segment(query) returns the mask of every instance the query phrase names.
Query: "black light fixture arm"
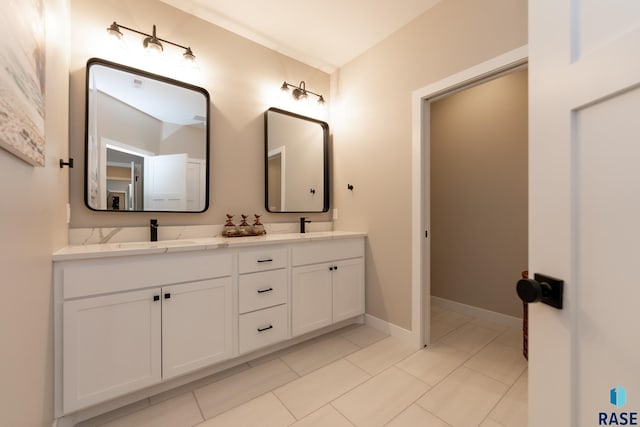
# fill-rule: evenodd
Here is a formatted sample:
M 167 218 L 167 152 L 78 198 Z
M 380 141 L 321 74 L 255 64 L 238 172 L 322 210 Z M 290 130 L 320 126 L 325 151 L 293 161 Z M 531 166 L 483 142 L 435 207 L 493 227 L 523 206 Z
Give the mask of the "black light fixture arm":
M 285 91 L 289 89 L 290 88 L 296 89 L 300 91 L 304 94 L 310 94 L 314 95 L 319 98 L 318 99 L 320 103 L 324 103 L 325 102 L 324 98 L 322 94 L 319 94 L 308 89 L 306 89 L 306 83 L 302 80 L 297 87 L 296 85 L 284 81 L 281 87 L 281 89 Z
M 165 39 L 160 38 L 156 36 L 156 27 L 157 26 L 153 25 L 153 34 L 150 34 L 125 26 L 114 21 L 108 29 L 115 30 L 120 29 L 124 29 L 135 33 L 141 35 L 151 38 L 154 38 L 161 42 L 167 43 L 174 46 L 184 49 L 192 54 L 191 48 L 189 46 L 185 46 Z
M 322 95 L 314 92 L 310 90 L 306 89 L 306 85 L 304 81 L 300 82 L 299 86 L 294 85 L 289 83 L 285 81 L 283 84 L 283 90 L 285 86 L 286 87 L 288 88 L 288 87 L 301 90 L 301 91 L 312 94 L 318 97 L 322 97 Z

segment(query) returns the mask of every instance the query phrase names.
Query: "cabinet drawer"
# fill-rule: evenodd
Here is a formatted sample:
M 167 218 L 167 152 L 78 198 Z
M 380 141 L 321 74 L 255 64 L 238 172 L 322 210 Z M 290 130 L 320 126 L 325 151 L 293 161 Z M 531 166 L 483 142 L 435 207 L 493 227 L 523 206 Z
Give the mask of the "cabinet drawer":
M 287 314 L 287 304 L 282 305 L 245 314 L 239 316 L 239 350 L 241 354 L 287 339 L 288 335 Z
M 277 270 L 241 275 L 239 278 L 239 313 L 241 314 L 285 303 L 287 302 L 287 277 L 285 268 Z
M 239 253 L 239 274 L 271 270 L 287 267 L 287 249 L 283 247 L 267 247 L 261 250 L 242 252 Z
M 207 251 L 176 254 L 169 254 L 142 256 L 123 257 L 68 263 L 61 265 L 64 300 L 68 299 L 93 295 L 153 287 L 212 278 L 228 276 L 232 275 L 232 257 L 230 253 L 214 253 Z
M 364 257 L 364 238 L 356 238 L 354 239 L 348 239 L 332 241 L 316 242 L 311 242 L 292 246 L 292 263 L 294 266 L 334 261 L 334 260 Z

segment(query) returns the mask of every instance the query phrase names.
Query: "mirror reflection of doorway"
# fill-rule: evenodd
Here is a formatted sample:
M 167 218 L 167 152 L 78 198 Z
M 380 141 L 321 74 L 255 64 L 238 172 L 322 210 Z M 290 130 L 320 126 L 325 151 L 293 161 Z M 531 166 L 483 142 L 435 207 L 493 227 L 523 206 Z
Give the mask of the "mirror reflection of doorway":
M 144 171 L 144 158 L 128 152 L 121 151 L 113 147 L 107 147 L 106 151 L 107 157 L 106 162 L 107 174 L 106 172 L 107 199 L 106 204 L 107 210 L 142 210 L 144 197 L 142 179 Z

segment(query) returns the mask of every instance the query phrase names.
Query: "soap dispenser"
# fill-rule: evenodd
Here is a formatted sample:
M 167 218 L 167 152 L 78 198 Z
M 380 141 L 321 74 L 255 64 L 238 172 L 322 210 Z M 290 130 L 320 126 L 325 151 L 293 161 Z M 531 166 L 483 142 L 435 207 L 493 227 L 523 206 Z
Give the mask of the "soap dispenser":
M 262 235 L 266 234 L 266 231 L 263 224 L 259 221 L 261 216 L 262 215 L 254 214 L 255 220 L 253 226 L 253 234 L 258 235 Z
M 225 237 L 233 237 L 238 235 L 238 231 L 236 226 L 232 221 L 233 215 L 227 214 L 226 213 L 227 220 L 224 226 L 224 228 L 222 234 Z
M 247 223 L 246 218 L 247 220 L 247 215 L 241 214 L 242 221 L 238 227 L 238 231 L 240 236 L 247 236 L 251 234 L 251 226 Z

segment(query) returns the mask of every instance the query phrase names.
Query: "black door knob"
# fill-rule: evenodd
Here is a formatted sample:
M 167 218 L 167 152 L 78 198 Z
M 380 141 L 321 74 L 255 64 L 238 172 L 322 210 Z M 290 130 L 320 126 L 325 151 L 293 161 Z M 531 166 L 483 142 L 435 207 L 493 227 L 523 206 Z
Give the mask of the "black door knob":
M 517 282 L 516 289 L 518 295 L 521 300 L 528 303 L 542 302 L 562 310 L 563 298 L 563 280 L 557 279 L 551 277 L 536 273 L 533 279 L 521 279 Z
M 522 279 L 517 282 L 516 291 L 521 300 L 528 303 L 532 303 L 541 301 L 543 296 L 548 296 L 551 292 L 551 288 L 549 284 L 545 282 L 540 283 L 536 280 L 532 279 Z

